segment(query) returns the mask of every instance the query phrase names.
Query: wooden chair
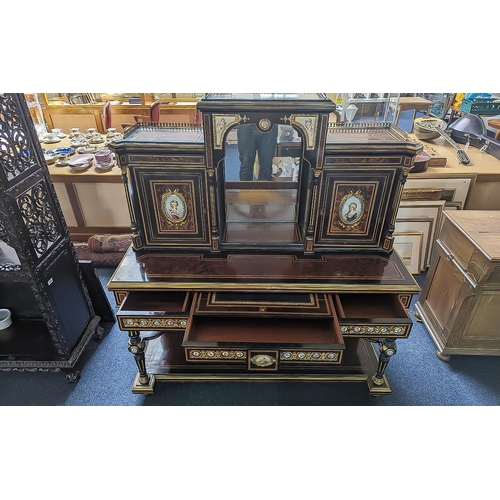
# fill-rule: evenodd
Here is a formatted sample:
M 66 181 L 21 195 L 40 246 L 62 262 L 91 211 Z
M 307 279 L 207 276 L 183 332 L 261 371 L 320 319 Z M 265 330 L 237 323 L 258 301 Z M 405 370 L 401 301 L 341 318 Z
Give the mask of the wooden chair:
M 112 125 L 112 115 L 111 104 L 109 100 L 108 100 L 104 103 L 103 108 L 103 120 L 104 130 L 107 131 Z
M 153 102 L 150 106 L 149 113 L 149 120 L 153 123 L 159 123 L 160 121 L 160 113 L 161 101 L 158 100 Z

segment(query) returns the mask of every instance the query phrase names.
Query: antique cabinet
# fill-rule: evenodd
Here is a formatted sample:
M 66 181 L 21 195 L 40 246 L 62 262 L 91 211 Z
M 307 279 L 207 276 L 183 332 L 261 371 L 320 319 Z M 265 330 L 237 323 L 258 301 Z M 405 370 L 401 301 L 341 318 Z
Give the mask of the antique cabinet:
M 188 380 L 267 380 L 366 381 L 372 395 L 391 393 L 385 372 L 390 357 L 397 353 L 396 340 L 409 337 L 412 323 L 405 308 L 420 289 L 393 248 L 396 215 L 408 173 L 421 147 L 388 122 L 361 126 L 328 123 L 335 104 L 323 94 L 206 94 L 198 104 L 203 123 L 187 127 L 138 123 L 111 145 L 121 166 L 130 213 L 133 243 L 107 285 L 117 299 L 119 328 L 129 333 L 129 348 L 139 368 L 132 392 L 149 394 L 157 381 Z
M 65 370 L 69 381 L 76 381 L 80 375 L 74 367 L 85 347 L 93 336 L 103 335 L 99 325 L 100 317 L 95 314 L 45 162 L 23 94 L 0 94 L 0 307 L 9 309 L 12 314 L 12 325 L 0 331 L 0 370 Z
M 485 211 L 465 210 L 463 211 L 445 211 L 443 224 L 436 246 L 433 260 L 416 307 L 416 317 L 424 323 L 437 348 L 437 354 L 440 359 L 447 361 L 451 355 L 500 355 L 500 336 L 498 330 L 498 324 L 500 320 L 500 245 L 500 213 L 496 211 Z

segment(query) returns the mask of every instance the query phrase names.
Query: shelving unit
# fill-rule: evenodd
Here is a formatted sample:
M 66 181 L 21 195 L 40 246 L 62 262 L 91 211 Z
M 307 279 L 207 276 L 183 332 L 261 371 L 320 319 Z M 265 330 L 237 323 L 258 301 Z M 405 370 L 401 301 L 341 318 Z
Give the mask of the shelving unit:
M 0 149 L 0 306 L 12 312 L 12 324 L 0 332 L 0 370 L 58 371 L 63 369 L 68 371 L 68 381 L 77 381 L 80 373 L 74 368 L 80 356 L 92 337 L 102 335 L 102 329 L 99 325 L 100 317 L 95 314 L 69 234 L 37 137 L 24 94 L 0 94 L 0 141 L 5 146 Z

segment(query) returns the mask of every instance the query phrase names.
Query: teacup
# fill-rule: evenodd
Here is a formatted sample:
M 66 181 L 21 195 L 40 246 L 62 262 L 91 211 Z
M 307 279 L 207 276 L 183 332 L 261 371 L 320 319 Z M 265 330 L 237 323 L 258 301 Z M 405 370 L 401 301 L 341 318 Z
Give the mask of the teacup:
M 64 166 L 68 165 L 69 161 L 69 154 L 65 154 L 61 153 L 57 155 L 58 160 L 57 160 L 56 164 L 60 166 Z
M 48 133 L 44 136 L 44 140 L 47 142 L 50 142 L 55 140 L 58 139 L 57 135 L 53 133 Z
M 72 138 L 78 135 L 78 134 L 82 134 L 79 128 L 71 128 L 70 131 L 70 138 Z
M 62 133 L 62 129 L 58 128 L 53 128 L 55 129 L 51 129 L 52 135 L 53 133 L 56 137 L 58 136 Z
M 87 128 L 87 134 L 88 136 L 92 136 L 95 132 L 96 134 L 97 129 L 95 128 Z

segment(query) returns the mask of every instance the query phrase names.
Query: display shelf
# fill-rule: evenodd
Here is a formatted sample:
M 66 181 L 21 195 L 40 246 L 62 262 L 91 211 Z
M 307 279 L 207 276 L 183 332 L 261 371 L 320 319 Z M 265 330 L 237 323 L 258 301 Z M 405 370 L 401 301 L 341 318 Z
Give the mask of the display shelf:
M 0 148 L 0 246 L 2 261 L 0 268 L 0 305 L 12 312 L 12 324 L 0 333 L 0 370 L 24 369 L 35 370 L 73 368 L 85 347 L 93 336 L 100 337 L 104 331 L 99 325 L 100 317 L 95 314 L 69 234 L 38 140 L 34 125 L 23 94 L 0 93 L 0 139 L 3 144 L 10 144 L 11 148 Z M 68 374 L 70 382 L 78 379 L 76 372 Z

